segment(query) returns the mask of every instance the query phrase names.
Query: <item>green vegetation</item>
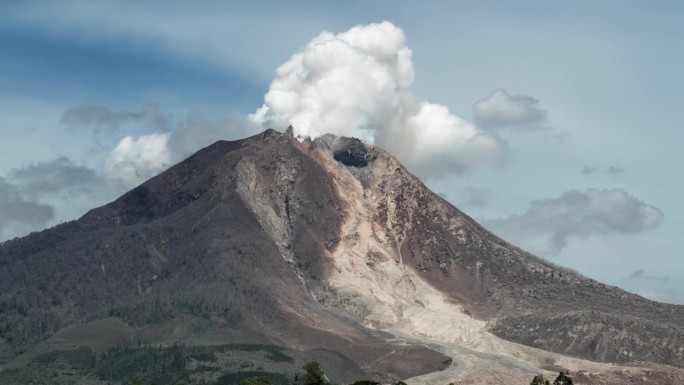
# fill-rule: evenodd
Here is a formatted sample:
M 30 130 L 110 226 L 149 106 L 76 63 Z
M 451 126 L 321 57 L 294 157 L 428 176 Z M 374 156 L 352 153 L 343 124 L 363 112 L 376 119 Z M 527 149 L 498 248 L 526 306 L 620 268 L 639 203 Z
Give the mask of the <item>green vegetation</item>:
M 381 385 L 381 383 L 379 382 L 368 380 L 360 380 L 362 381 L 357 381 L 352 384 L 353 385 Z
M 191 328 L 194 333 L 201 333 L 212 329 L 215 327 L 215 323 L 208 314 L 196 320 L 192 323 Z
M 573 385 L 573 382 L 569 375 L 569 372 L 563 372 L 561 371 L 555 380 L 554 379 L 553 385 Z
M 241 385 L 267 385 L 271 384 L 270 380 L 268 378 L 264 377 L 253 377 L 242 382 Z
M 231 373 L 225 374 L 219 377 L 216 381 L 211 383 L 213 385 L 268 385 L 317 384 L 322 385 L 331 384 L 327 380 L 323 370 L 318 362 L 313 361 L 306 364 L 303 368 L 306 371 L 300 375 L 295 375 L 293 379 L 288 378 L 286 375 L 278 373 L 272 373 L 260 371 L 251 371 Z M 379 382 L 369 381 L 361 381 L 354 384 L 361 385 L 379 385 Z M 175 382 L 150 382 L 149 385 L 159 385 L 163 383 L 182 385 L 181 383 Z M 130 384 L 135 385 L 144 385 L 149 383 L 136 379 Z
M 134 348 L 122 347 L 112 349 L 97 362 L 92 371 L 98 378 L 113 381 L 123 381 L 127 382 L 138 379 L 154 382 L 160 384 L 172 384 L 187 377 L 186 366 L 189 356 L 185 345 L 173 345 L 165 347 L 154 347 L 150 346 Z
M 43 354 L 35 358 L 33 362 L 40 364 L 49 365 L 51 364 L 61 368 L 85 369 L 93 367 L 97 358 L 95 353 L 90 349 L 86 347 L 82 347 L 71 351 L 55 351 Z
M 320 365 L 317 361 L 313 361 L 306 364 L 303 368 L 305 371 L 303 379 L 303 385 L 323 385 L 327 383 L 324 372 Z
M 573 385 L 573 382 L 570 376 L 568 371 L 561 371 L 552 384 L 555 385 Z M 550 381 L 542 376 L 544 375 L 539 374 L 534 377 L 530 385 L 551 385 Z
M 292 383 L 291 379 L 284 375 L 279 373 L 259 372 L 251 372 L 242 372 L 227 374 L 220 377 L 214 384 L 219 385 L 291 385 Z
M 189 346 L 178 344 L 163 346 L 152 346 L 138 343 L 120 345 L 98 354 L 86 347 L 63 351 L 51 351 L 38 355 L 24 368 L 10 369 L 0 372 L 0 385 L 25 384 L 84 385 L 88 384 L 155 385 L 332 385 L 320 363 L 314 360 L 307 363 L 301 368 L 304 372 L 289 374 L 286 368 L 296 362 L 287 353 L 287 349 L 270 345 L 248 344 L 228 344 L 212 346 Z M 530 385 L 573 385 L 569 372 L 561 372 L 552 383 L 541 374 L 534 377 Z M 361 380 L 350 385 L 381 385 L 375 380 Z M 400 381 L 392 385 L 407 385 Z
M 545 379 L 543 375 L 540 374 L 535 376 L 530 384 L 531 385 L 550 385 L 550 383 L 548 379 Z
M 164 346 L 155 346 L 140 344 L 123 344 L 98 354 L 86 347 L 70 350 L 47 352 L 37 356 L 25 367 L 0 371 L 0 384 L 41 384 L 68 385 L 114 384 L 129 385 L 133 383 L 163 385 L 198 384 L 213 385 L 238 385 L 249 379 L 261 378 L 273 385 L 292 385 L 293 378 L 274 369 L 279 365 L 294 364 L 294 359 L 286 354 L 286 349 L 277 346 L 248 344 L 230 344 L 211 346 L 187 346 L 179 344 Z
M 292 358 L 283 353 L 285 349 L 281 347 L 271 345 L 253 344 L 227 344 L 214 347 L 205 347 L 219 352 L 234 351 L 257 351 L 266 353 L 265 358 L 273 362 L 295 362 Z

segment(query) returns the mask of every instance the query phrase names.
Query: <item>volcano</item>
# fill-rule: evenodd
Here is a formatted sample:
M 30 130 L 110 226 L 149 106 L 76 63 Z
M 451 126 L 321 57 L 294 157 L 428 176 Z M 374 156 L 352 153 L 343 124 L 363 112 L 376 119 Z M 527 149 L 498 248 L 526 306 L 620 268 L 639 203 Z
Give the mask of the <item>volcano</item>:
M 410 384 L 466 383 L 471 384 L 528 383 L 535 374 L 569 370 L 577 383 L 684 383 L 684 306 L 658 303 L 590 279 L 527 253 L 498 237 L 434 193 L 386 151 L 356 139 L 330 135 L 299 141 L 289 128 L 285 133 L 270 130 L 243 140 L 217 142 L 104 206 L 90 211 L 80 219 L 0 244 L 0 361 L 7 372 L 29 366 L 46 353 L 85 346 L 103 352 L 122 341 L 161 344 L 184 343 L 195 346 L 223 343 L 268 344 L 336 366 L 328 372 L 332 381 L 345 382 L 371 378 L 386 382 L 403 380 Z

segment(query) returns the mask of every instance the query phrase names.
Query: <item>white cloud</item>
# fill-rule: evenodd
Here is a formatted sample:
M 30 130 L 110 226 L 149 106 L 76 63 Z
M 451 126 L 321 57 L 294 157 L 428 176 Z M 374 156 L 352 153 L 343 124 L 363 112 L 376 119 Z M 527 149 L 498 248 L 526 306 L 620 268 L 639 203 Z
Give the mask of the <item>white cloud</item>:
M 493 231 L 514 242 L 518 242 L 529 247 L 535 241 L 542 240 L 545 245 L 543 252 L 554 255 L 566 247 L 570 238 L 583 238 L 617 234 L 636 234 L 659 226 L 665 216 L 659 209 L 632 196 L 622 189 L 589 189 L 583 192 L 575 190 L 567 191 L 557 198 L 533 201 L 527 211 L 520 215 L 513 215 L 506 218 L 485 221 L 484 224 Z
M 214 122 L 187 117 L 187 119 L 180 121 L 165 118 L 163 128 L 168 131 L 154 133 L 137 137 L 127 136 L 120 140 L 116 147 L 110 151 L 104 164 L 103 170 L 107 179 L 119 183 L 123 188 L 128 189 L 136 186 L 163 171 L 170 166 L 186 158 L 200 149 L 213 143 L 218 140 L 236 140 L 255 133 L 255 126 L 243 117 L 233 117 L 218 122 Z M 160 112 L 155 109 L 155 116 L 166 116 Z
M 166 133 L 154 133 L 149 135 L 145 135 L 135 139 L 129 136 L 123 138 L 113 150 L 109 154 L 105 162 L 104 169 L 106 176 L 113 180 L 123 183 L 125 187 L 130 188 L 134 187 L 162 171 L 172 164 L 172 157 L 167 145 L 170 134 Z
M 473 115 L 478 126 L 487 129 L 515 128 L 522 129 L 538 129 L 547 127 L 547 112 L 538 108 L 538 101 L 530 96 L 522 95 L 511 95 L 503 89 L 499 89 L 487 98 L 476 102 L 473 108 Z
M 462 172 L 479 164 L 500 161 L 506 148 L 497 138 L 481 131 L 472 124 L 454 115 L 444 106 L 415 99 L 410 89 L 414 76 L 411 50 L 406 45 L 403 31 L 389 22 L 358 26 L 339 34 L 324 32 L 310 41 L 301 52 L 295 54 L 277 69 L 276 74 L 264 99 L 266 103 L 249 118 L 265 127 L 284 128 L 292 123 L 296 135 L 304 137 L 317 137 L 326 133 L 356 137 L 380 146 L 392 152 L 413 171 L 424 177 L 437 176 L 452 172 Z

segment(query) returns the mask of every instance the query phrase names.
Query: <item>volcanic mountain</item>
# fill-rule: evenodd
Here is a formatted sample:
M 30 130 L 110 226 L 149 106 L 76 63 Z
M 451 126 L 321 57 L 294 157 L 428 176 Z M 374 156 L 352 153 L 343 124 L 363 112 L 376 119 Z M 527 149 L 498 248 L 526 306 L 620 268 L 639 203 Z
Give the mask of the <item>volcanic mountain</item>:
M 329 135 L 301 141 L 293 137 L 291 127 L 285 134 L 270 130 L 244 140 L 217 142 L 106 205 L 92 210 L 80 219 L 0 245 L 0 357 L 7 368 L 24 365 L 41 350 L 83 344 L 102 349 L 118 338 L 158 343 L 183 342 L 198 344 L 222 341 L 272 344 L 304 352 L 344 367 L 333 374 L 335 382 L 371 378 L 387 381 L 403 379 L 410 384 L 469 383 L 528 383 L 534 374 L 570 370 L 577 383 L 684 383 L 684 307 L 658 303 L 590 279 L 536 257 L 497 237 L 428 189 L 389 153 L 355 139 Z M 212 326 L 207 330 L 192 325 L 198 312 Z

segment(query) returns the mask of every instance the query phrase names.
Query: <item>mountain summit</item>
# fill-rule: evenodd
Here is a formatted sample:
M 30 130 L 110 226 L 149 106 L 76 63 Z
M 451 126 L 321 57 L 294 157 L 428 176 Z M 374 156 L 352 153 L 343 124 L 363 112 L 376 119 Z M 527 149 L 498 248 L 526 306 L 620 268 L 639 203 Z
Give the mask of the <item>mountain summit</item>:
M 10 368 L 22 365 L 34 351 L 85 334 L 89 327 L 102 332 L 83 343 L 104 347 L 115 329 L 125 338 L 163 343 L 189 341 L 200 344 L 207 336 L 229 342 L 269 343 L 301 351 L 317 351 L 320 359 L 336 360 L 347 369 L 337 374 L 337 381 L 357 380 L 368 376 L 387 381 L 406 379 L 408 383 L 527 383 L 538 372 L 566 369 L 591 383 L 620 383 L 633 378 L 637 381 L 684 381 L 684 307 L 654 302 L 597 282 L 540 259 L 500 239 L 428 189 L 389 153 L 353 138 L 328 136 L 298 141 L 290 129 L 282 134 L 272 129 L 244 140 L 217 142 L 106 205 L 89 212 L 80 219 L 0 245 L 0 348 Z M 195 314 L 201 314 L 211 327 L 197 328 Z

